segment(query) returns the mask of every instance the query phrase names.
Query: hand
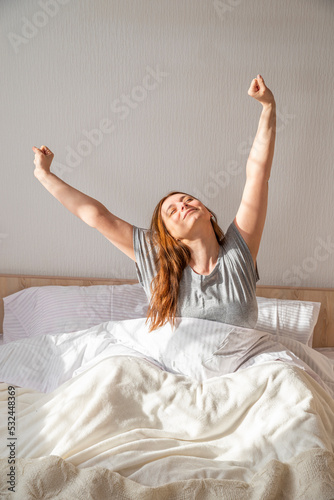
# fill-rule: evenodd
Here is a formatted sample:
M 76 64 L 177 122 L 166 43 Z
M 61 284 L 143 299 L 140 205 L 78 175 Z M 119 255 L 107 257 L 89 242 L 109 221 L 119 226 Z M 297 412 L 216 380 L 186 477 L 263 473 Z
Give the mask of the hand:
M 264 81 L 261 75 L 257 75 L 257 78 L 253 79 L 250 86 L 248 90 L 248 95 L 254 98 L 264 105 L 269 104 L 274 104 L 275 100 L 273 95 L 269 88 L 265 85 Z
M 32 148 L 35 154 L 34 165 L 35 163 L 35 168 L 34 173 L 35 177 L 39 177 L 37 176 L 42 172 L 50 173 L 50 169 L 51 163 L 54 157 L 54 155 L 51 151 L 50 149 L 43 145 L 40 149 L 33 147 Z

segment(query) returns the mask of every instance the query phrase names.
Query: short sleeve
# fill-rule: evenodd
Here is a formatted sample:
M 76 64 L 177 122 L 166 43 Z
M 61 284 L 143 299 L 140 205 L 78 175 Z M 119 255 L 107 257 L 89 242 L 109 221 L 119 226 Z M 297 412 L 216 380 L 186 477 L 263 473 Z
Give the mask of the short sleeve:
M 136 260 L 135 264 L 137 277 L 140 283 L 144 288 L 147 295 L 149 298 L 150 292 L 150 284 L 157 272 L 155 261 L 155 253 L 149 230 L 133 226 L 133 242 L 134 252 Z
M 254 262 L 250 251 L 245 241 L 241 235 L 233 221 L 230 225 L 226 233 L 225 237 L 223 241 L 226 239 L 226 244 L 233 249 L 235 253 L 239 258 L 243 268 L 247 271 L 254 280 L 254 284 L 260 279 L 258 271 L 257 262 L 255 267 Z

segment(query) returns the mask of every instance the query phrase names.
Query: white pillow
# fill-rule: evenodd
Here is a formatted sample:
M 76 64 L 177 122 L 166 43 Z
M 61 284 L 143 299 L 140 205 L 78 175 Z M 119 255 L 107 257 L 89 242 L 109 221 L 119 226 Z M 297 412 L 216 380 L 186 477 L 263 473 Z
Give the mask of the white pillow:
M 130 319 L 146 318 L 149 304 L 146 294 L 142 285 L 139 283 L 132 285 L 117 285 L 113 286 L 113 293 L 112 320 L 118 321 Z
M 16 340 L 40 335 L 72 332 L 87 329 L 95 325 L 112 320 L 133 319 L 147 316 L 148 301 L 143 288 L 139 283 L 132 285 L 57 286 L 31 287 L 10 295 L 4 298 L 3 344 Z
M 287 336 L 306 345 L 312 346 L 314 328 L 317 322 L 321 305 L 319 302 L 304 301 L 257 297 L 258 307 L 258 320 L 255 329 L 265 331 L 277 335 Z
M 148 301 L 143 287 L 138 283 L 131 285 L 125 285 L 65 286 L 48 286 L 27 288 L 4 298 L 4 323 L 3 342 L 7 343 L 14 340 L 38 335 L 58 333 L 67 333 L 90 328 L 91 326 L 111 320 L 119 321 L 147 317 Z M 321 304 L 317 302 L 288 300 L 257 297 L 258 307 L 258 320 L 255 328 L 272 334 L 288 336 L 306 345 L 312 346 L 313 332 L 319 313 Z

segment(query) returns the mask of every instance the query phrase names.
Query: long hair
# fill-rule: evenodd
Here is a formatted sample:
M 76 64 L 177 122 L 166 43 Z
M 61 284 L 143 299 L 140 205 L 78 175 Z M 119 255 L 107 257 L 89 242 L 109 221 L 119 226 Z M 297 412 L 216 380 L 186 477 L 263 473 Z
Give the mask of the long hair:
M 191 255 L 189 247 L 185 244 L 175 239 L 168 231 L 163 221 L 161 213 L 161 208 L 163 203 L 169 196 L 180 193 L 180 191 L 172 191 L 162 198 L 155 208 L 150 225 L 150 233 L 155 250 L 155 264 L 158 271 L 150 284 L 151 298 L 147 314 L 146 324 L 150 319 L 151 323 L 148 331 L 150 332 L 164 325 L 168 320 L 174 328 L 176 316 L 179 290 L 179 285 L 183 271 L 190 261 Z M 216 216 L 209 208 L 204 205 L 212 215 L 211 222 L 218 242 L 220 245 L 224 237 L 224 233 L 218 225 Z M 191 195 L 188 196 L 197 199 Z

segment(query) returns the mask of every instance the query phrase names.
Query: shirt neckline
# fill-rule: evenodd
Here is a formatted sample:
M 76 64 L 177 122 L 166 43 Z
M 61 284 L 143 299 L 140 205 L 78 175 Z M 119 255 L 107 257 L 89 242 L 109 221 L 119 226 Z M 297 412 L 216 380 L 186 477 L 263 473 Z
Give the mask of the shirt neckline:
M 222 246 L 220 243 L 219 247 L 219 251 L 218 255 L 217 262 L 214 268 L 210 274 L 206 275 L 199 274 L 194 271 L 189 265 L 187 266 L 190 270 L 191 275 L 195 278 L 201 280 L 209 279 L 213 274 L 217 272 L 221 257 L 223 252 Z

